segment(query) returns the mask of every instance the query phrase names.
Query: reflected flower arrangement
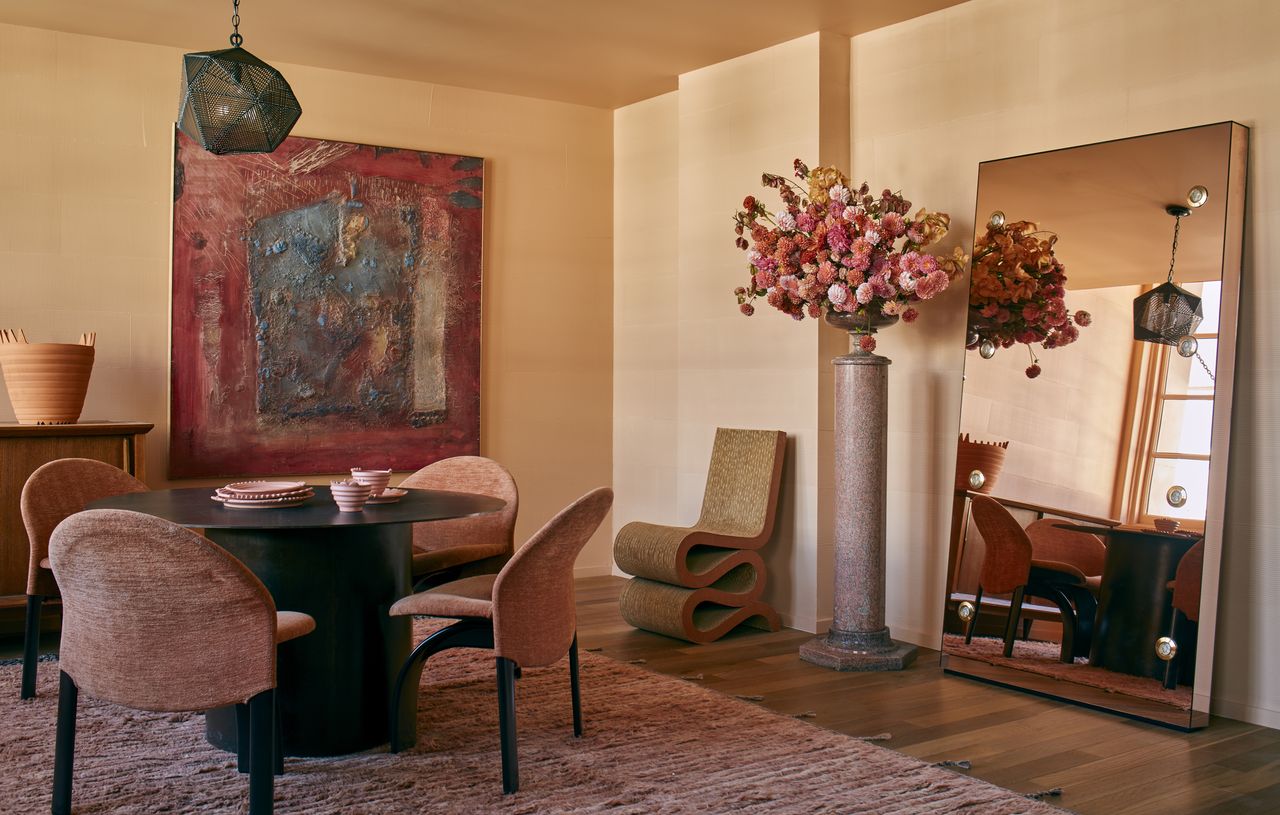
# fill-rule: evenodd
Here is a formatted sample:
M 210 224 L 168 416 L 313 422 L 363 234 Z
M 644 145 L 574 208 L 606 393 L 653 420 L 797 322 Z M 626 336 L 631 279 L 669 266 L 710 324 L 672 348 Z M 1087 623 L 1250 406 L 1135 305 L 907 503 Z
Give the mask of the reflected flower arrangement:
M 1066 274 L 1064 264 L 1053 254 L 1058 235 L 1039 230 L 1036 223 L 1028 221 L 1006 222 L 998 212 L 992 219 L 984 235 L 975 242 L 969 301 L 969 329 L 967 348 L 978 349 L 984 358 L 989 358 L 997 347 L 1008 348 L 1018 343 L 1027 344 L 1032 363 L 1025 371 L 1029 379 L 1042 373 L 1032 346 L 1036 344 L 1047 350 L 1071 344 L 1079 338 L 1080 329 L 1091 325 L 1092 316 L 1082 309 L 1070 314 L 1065 301 Z

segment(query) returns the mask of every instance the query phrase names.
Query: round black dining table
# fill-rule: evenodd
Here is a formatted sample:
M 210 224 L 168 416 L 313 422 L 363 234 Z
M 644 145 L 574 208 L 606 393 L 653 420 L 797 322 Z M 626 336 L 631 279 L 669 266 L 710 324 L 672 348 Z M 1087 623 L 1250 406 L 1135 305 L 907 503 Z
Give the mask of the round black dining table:
M 268 509 L 233 509 L 214 501 L 209 487 L 149 491 L 111 497 L 90 503 L 87 508 L 131 510 L 163 518 L 185 527 L 203 529 L 205 536 L 233 554 L 263 581 L 279 609 L 308 613 L 316 620 L 316 631 L 278 646 L 277 695 L 284 754 L 295 756 L 326 756 L 352 753 L 388 743 L 390 688 L 411 647 L 411 618 L 388 616 L 390 605 L 411 592 L 412 524 L 492 513 L 506 506 L 501 499 L 466 493 L 410 489 L 397 503 L 368 505 L 360 512 L 339 512 L 327 487 L 315 486 L 315 496 L 300 506 Z M 238 740 L 234 708 L 206 712 L 206 736 L 215 746 L 234 751 Z

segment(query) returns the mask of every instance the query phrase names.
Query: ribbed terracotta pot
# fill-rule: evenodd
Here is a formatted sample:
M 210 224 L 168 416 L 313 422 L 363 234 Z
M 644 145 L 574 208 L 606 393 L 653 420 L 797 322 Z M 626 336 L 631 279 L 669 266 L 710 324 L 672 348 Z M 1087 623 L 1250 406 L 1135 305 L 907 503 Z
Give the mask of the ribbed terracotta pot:
M 983 442 L 971 440 L 967 434 L 962 434 L 959 441 L 955 480 L 955 489 L 959 491 L 969 490 L 986 494 L 990 494 L 1002 469 L 1004 459 L 1009 442 Z M 974 470 L 981 470 L 986 482 L 980 487 L 975 489 L 968 483 L 969 475 Z
M 19 424 L 66 424 L 76 422 L 81 414 L 94 361 L 95 349 L 90 345 L 54 343 L 0 343 L 0 366 L 3 370 L 5 384 Z

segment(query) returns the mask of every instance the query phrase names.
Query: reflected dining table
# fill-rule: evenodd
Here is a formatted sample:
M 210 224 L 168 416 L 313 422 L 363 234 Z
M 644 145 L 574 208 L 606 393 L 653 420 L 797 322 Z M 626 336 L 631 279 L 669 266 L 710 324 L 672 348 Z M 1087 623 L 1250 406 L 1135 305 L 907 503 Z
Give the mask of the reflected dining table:
M 315 496 L 302 505 L 285 508 L 232 509 L 212 500 L 212 487 L 160 490 L 110 497 L 93 502 L 86 508 L 131 510 L 160 517 L 182 526 L 197 529 L 240 560 L 264 582 L 279 609 L 307 613 L 317 621 L 314 633 L 280 645 L 277 667 L 277 695 L 284 755 L 325 756 L 353 753 L 387 743 L 392 683 L 411 648 L 411 618 L 388 616 L 390 605 L 411 592 L 412 524 L 488 514 L 506 506 L 501 499 L 467 493 L 411 489 L 396 503 L 368 505 L 360 512 L 339 512 L 327 487 L 314 486 Z M 206 738 L 216 746 L 234 751 L 238 742 L 234 707 L 206 713 Z

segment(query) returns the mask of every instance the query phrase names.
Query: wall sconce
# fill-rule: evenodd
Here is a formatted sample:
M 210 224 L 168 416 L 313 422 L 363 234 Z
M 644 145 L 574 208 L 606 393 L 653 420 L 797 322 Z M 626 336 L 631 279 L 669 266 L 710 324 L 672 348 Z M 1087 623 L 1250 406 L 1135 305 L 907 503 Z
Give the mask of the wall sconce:
M 1166 282 L 1137 297 L 1134 302 L 1134 338 L 1138 340 L 1178 347 L 1181 354 L 1185 346 L 1191 351 L 1182 355 L 1189 356 L 1195 353 L 1194 331 L 1204 317 L 1201 298 L 1176 285 L 1173 281 L 1181 218 L 1189 216 L 1193 210 L 1184 205 L 1168 205 L 1165 211 L 1175 218 L 1175 224 L 1170 265 Z
M 178 117 L 178 128 L 213 154 L 271 153 L 287 136 L 301 114 L 301 108 L 291 88 L 280 72 L 241 47 L 244 38 L 238 32 L 240 0 L 233 0 L 231 49 L 184 54 L 183 77 L 185 90 Z

